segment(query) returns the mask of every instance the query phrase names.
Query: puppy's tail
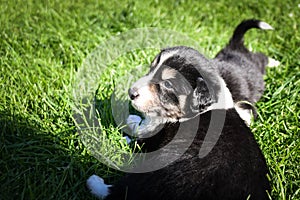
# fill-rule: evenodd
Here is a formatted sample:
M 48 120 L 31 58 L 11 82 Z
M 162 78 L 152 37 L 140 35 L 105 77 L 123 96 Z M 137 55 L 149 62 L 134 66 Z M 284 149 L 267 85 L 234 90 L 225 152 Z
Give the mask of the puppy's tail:
M 273 30 L 273 27 L 267 23 L 259 20 L 254 19 L 250 19 L 248 20 L 242 21 L 236 28 L 230 41 L 228 46 L 233 49 L 236 49 L 242 46 L 243 46 L 243 39 L 244 35 L 249 29 L 256 28 L 264 30 Z

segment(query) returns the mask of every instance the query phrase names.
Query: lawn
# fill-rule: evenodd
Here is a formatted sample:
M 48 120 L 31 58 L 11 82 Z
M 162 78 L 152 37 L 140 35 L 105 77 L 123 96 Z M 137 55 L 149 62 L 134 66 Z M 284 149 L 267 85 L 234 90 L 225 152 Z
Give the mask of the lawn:
M 278 68 L 269 68 L 265 77 L 266 89 L 264 96 L 257 105 L 259 116 L 251 128 L 266 158 L 270 171 L 270 178 L 272 185 L 271 199 L 300 199 L 300 130 L 299 126 L 300 106 L 299 94 L 300 90 L 300 2 L 276 0 L 250 1 L 227 0 L 198 2 L 194 1 L 133 1 L 129 0 L 121 1 L 37 1 L 30 0 L 26 1 L 1 1 L 0 8 L 0 147 L 1 154 L 0 163 L 0 199 L 94 199 L 85 187 L 86 178 L 95 173 L 103 177 L 109 182 L 117 181 L 121 173 L 106 166 L 95 158 L 81 140 L 72 117 L 74 101 L 72 91 L 76 76 L 88 56 L 99 46 L 115 36 L 125 34 L 136 28 L 146 29 L 151 27 L 169 30 L 182 34 L 194 40 L 208 57 L 213 57 L 227 42 L 234 28 L 242 19 L 257 18 L 270 23 L 276 30 L 265 32 L 254 30 L 248 32 L 245 40 L 248 47 L 255 51 L 260 51 L 281 62 Z M 115 86 L 120 81 L 125 81 L 123 77 L 138 66 L 149 64 L 159 49 L 140 49 L 129 52 L 125 52 L 107 65 L 106 70 L 102 72 L 97 91 L 101 121 L 109 142 L 116 143 L 125 151 L 130 151 L 128 147 L 122 143 L 119 128 L 112 118 L 110 107 L 110 97 Z M 162 39 L 166 42 L 165 47 L 173 45 Z

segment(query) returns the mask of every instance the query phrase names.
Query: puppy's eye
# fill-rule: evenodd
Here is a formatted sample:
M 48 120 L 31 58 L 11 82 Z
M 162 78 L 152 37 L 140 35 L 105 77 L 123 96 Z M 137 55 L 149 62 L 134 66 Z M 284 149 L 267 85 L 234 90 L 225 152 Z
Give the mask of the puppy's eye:
M 172 87 L 172 85 L 170 81 L 164 81 L 163 84 L 164 87 L 168 89 L 171 89 Z

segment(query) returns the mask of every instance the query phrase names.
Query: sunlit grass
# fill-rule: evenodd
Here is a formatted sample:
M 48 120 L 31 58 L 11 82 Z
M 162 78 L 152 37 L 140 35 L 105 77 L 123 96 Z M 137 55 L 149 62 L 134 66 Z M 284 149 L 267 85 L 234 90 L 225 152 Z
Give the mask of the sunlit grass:
M 300 155 L 299 122 L 300 62 L 299 5 L 294 1 L 271 0 L 267 1 L 195 1 L 92 1 L 29 1 L 4 1 L 0 5 L 0 128 L 1 135 L 0 148 L 1 152 L 0 167 L 0 199 L 93 199 L 85 187 L 85 180 L 95 172 L 111 183 L 118 179 L 120 173 L 104 165 L 92 156 L 81 140 L 72 118 L 72 81 L 88 54 L 94 51 L 97 46 L 111 37 L 135 28 L 156 27 L 176 31 L 194 39 L 208 57 L 213 57 L 227 42 L 235 26 L 242 20 L 248 18 L 258 18 L 270 23 L 276 30 L 271 32 L 252 30 L 246 35 L 245 43 L 255 51 L 260 51 L 280 61 L 281 65 L 277 68 L 267 69 L 265 94 L 257 105 L 259 117 L 251 128 L 265 155 L 270 171 L 273 199 L 300 199 Z M 126 75 L 136 67 L 148 64 L 153 58 L 157 49 L 128 52 L 113 62 L 101 77 L 97 94 L 98 101 L 104 104 L 99 105 L 100 118 L 105 129 L 106 138 L 111 142 L 104 145 L 114 144 L 124 151 L 131 151 L 122 141 L 118 124 L 114 122 L 110 111 L 111 95 L 117 84 L 126 83 Z M 113 159 L 122 162 L 121 158 L 116 155 Z

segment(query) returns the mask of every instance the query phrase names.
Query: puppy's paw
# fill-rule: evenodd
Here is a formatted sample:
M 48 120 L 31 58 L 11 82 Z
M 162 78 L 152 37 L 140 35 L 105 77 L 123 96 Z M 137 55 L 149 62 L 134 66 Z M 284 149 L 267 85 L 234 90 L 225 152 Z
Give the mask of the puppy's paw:
M 274 59 L 269 57 L 268 60 L 268 65 L 266 66 L 271 67 L 276 67 L 280 65 L 280 62 Z
M 109 195 L 109 187 L 111 187 L 111 185 L 107 185 L 105 184 L 103 179 L 96 175 L 93 175 L 88 178 L 86 183 L 88 188 L 89 188 L 91 193 L 97 197 L 103 199 L 108 195 Z
M 128 126 L 131 130 L 133 133 L 137 133 L 137 131 L 142 120 L 142 118 L 140 116 L 136 115 L 129 115 L 126 122 Z

